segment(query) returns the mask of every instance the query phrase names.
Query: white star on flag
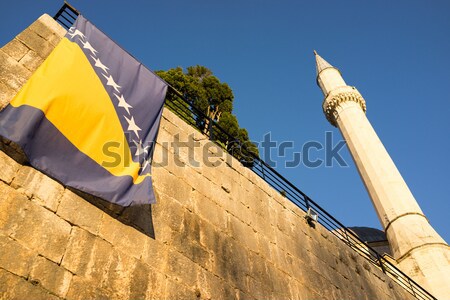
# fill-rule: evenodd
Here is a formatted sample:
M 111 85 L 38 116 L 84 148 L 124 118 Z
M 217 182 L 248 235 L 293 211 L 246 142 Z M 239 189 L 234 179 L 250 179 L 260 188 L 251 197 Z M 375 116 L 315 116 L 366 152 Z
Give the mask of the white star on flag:
M 139 140 L 139 143 L 134 140 L 133 139 L 133 143 L 134 143 L 136 147 L 136 151 L 135 156 L 137 156 L 137 157 L 143 154 L 147 154 L 148 152 L 148 148 L 150 148 L 149 146 L 143 147 L 142 142 L 142 140 Z
M 131 119 L 129 119 L 125 116 L 124 116 L 127 122 L 128 122 L 128 126 L 127 130 L 129 131 L 133 131 L 136 135 L 138 138 L 139 136 L 138 131 L 142 130 L 135 124 L 134 117 L 131 117 Z
M 146 167 L 151 165 L 152 159 L 151 157 L 147 157 L 149 158 L 145 159 L 142 165 L 141 174 L 146 168 Z
M 95 57 L 91 55 L 91 57 L 95 62 L 95 66 L 103 70 L 103 72 L 108 73 L 108 72 L 106 71 L 110 69 L 104 65 L 100 60 L 99 58 L 95 58 Z
M 77 29 L 72 33 L 67 34 L 71 36 L 71 40 L 72 39 L 76 36 L 80 36 L 83 39 L 85 39 L 85 35 L 80 31 Z
M 109 75 L 109 77 L 104 74 L 101 74 L 107 79 L 107 83 L 106 84 L 113 87 L 117 92 L 119 92 L 119 88 L 121 88 L 121 86 L 120 86 L 116 83 L 111 75 Z
M 83 44 L 83 48 L 90 50 L 93 55 L 97 55 L 96 54 L 98 51 L 94 49 L 90 43 L 89 42 L 89 41 L 84 42 L 82 41 L 80 42 Z M 75 32 L 76 34 L 76 31 Z
M 118 99 L 119 103 L 118 102 L 118 107 L 122 107 L 127 111 L 128 115 L 130 115 L 129 108 L 134 108 L 126 102 L 123 96 L 124 95 L 120 95 L 120 97 L 116 94 L 113 95 Z

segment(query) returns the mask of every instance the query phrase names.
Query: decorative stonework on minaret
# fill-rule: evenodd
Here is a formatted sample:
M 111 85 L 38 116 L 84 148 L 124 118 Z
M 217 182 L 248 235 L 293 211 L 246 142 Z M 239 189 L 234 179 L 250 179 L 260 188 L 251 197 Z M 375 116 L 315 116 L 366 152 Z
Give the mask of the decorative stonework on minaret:
M 366 109 L 366 102 L 355 87 L 348 86 L 342 78 L 340 71 L 327 62 L 314 51 L 316 59 L 317 75 L 317 82 L 325 97 L 323 104 L 323 110 L 328 121 L 334 126 L 338 127 L 346 141 L 351 154 L 385 231 L 398 267 L 439 299 L 450 299 L 450 248 L 431 226 L 376 133 L 365 115 Z

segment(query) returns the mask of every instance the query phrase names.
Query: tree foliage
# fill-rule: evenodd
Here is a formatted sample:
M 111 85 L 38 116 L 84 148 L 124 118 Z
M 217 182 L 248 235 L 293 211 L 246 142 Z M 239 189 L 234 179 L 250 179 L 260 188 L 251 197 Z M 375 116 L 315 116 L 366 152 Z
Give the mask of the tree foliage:
M 251 154 L 258 155 L 258 149 L 250 140 L 246 128 L 240 128 L 236 115 L 232 114 L 234 97 L 232 90 L 227 83 L 223 83 L 213 74 L 211 70 L 203 66 L 196 65 L 187 68 L 186 72 L 180 67 L 175 68 L 164 71 L 157 71 L 156 73 L 189 100 L 191 104 L 187 103 L 181 99 L 174 93 L 170 91 L 167 96 L 168 100 L 173 102 L 175 109 L 171 109 L 181 117 L 190 123 L 195 124 L 206 134 L 210 134 L 210 122 L 217 124 L 226 131 L 228 135 L 215 129 L 212 134 L 213 138 L 245 164 L 252 164 Z M 207 117 L 199 118 L 192 113 L 192 106 L 197 108 Z

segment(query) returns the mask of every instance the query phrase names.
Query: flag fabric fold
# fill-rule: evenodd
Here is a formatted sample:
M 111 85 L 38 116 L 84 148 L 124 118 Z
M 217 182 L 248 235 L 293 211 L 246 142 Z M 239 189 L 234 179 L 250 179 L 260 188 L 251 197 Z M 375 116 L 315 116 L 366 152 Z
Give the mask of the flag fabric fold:
M 94 195 L 121 206 L 125 206 L 154 203 L 155 199 L 152 186 L 151 163 L 167 88 L 167 84 L 120 47 L 82 16 L 80 15 L 74 25 L 5 109 L 0 112 L 0 135 L 18 144 L 24 151 L 31 165 L 66 185 Z

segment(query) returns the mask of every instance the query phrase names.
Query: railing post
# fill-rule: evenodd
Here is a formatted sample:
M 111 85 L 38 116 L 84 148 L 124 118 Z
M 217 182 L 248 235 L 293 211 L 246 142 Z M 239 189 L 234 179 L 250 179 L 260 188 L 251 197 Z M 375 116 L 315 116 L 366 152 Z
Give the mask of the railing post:
M 304 198 L 306 209 L 307 211 L 310 207 L 309 201 L 307 196 L 304 197 Z
M 409 277 L 406 278 L 408 278 L 408 282 L 410 286 L 412 292 L 415 297 L 417 298 L 417 296 L 415 292 L 414 288 Z
M 386 272 L 383 262 L 379 253 L 377 251 L 376 253 L 377 259 L 380 266 L 384 274 L 385 273 L 386 275 Z
M 208 126 L 209 138 L 212 142 L 214 140 L 213 131 L 213 122 L 212 118 L 209 117 L 208 120 Z
M 262 161 L 263 160 L 259 160 L 261 167 L 262 178 L 265 180 L 265 178 L 264 165 Z

